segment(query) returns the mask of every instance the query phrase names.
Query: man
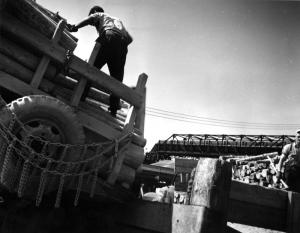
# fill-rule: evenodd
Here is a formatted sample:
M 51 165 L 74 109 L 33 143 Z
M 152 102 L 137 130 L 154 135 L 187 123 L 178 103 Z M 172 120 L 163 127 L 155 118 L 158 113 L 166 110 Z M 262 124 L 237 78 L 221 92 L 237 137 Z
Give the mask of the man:
M 295 142 L 288 144 L 283 147 L 282 153 L 278 166 L 278 171 L 277 175 L 278 179 L 280 179 L 282 174 L 281 171 L 284 163 L 285 165 L 285 171 L 284 173 L 287 185 L 289 186 L 289 190 L 295 191 L 300 193 L 300 129 L 296 131 Z
M 124 72 L 124 68 L 126 60 L 127 52 L 127 47 L 133 40 L 132 38 L 125 28 L 121 20 L 103 12 L 105 11 L 99 6 L 95 6 L 91 8 L 88 17 L 84 19 L 76 25 L 72 25 L 68 24 L 69 31 L 74 32 L 78 31 L 78 29 L 88 25 L 91 25 L 95 27 L 97 31 L 99 36 L 96 41 L 100 43 L 101 47 L 94 63 L 94 66 L 100 69 L 106 64 L 107 64 L 110 74 L 114 78 L 121 82 L 123 81 Z M 120 99 L 112 94 L 110 97 L 110 108 L 109 108 L 111 115 L 115 117 L 118 109 L 120 109 Z M 87 92 L 87 88 L 85 92 Z

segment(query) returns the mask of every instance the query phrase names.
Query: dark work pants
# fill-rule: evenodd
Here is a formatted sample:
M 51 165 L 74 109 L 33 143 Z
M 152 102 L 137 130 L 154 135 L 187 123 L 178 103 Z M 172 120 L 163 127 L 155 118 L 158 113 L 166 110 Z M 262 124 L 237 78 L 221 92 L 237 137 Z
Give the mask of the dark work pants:
M 300 193 L 300 167 L 295 165 L 293 166 L 287 167 L 286 171 L 285 172 L 285 176 L 288 187 L 289 185 L 289 190 L 293 191 L 298 192 Z
M 110 75 L 114 78 L 121 82 L 123 81 L 124 71 L 124 67 L 126 62 L 127 50 L 127 45 L 124 39 L 122 39 L 120 35 L 112 31 L 108 30 L 102 37 L 96 40 L 101 43 L 101 47 L 94 63 L 94 66 L 100 69 L 106 64 L 107 64 L 109 71 Z M 120 98 L 111 94 L 110 99 L 110 109 L 111 113 L 116 113 L 117 110 L 120 109 Z

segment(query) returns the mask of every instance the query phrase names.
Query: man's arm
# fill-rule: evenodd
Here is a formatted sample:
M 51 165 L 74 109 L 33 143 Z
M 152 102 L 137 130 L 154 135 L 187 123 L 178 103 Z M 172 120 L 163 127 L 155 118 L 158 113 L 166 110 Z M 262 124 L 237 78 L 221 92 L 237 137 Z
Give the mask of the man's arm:
M 72 32 L 77 32 L 79 28 L 85 27 L 85 26 L 89 25 L 93 25 L 93 21 L 94 21 L 92 17 L 88 17 L 84 19 L 78 23 L 73 25 L 68 24 L 69 31 Z
M 287 159 L 287 155 L 286 153 L 282 153 L 280 157 L 280 161 L 279 159 L 277 174 L 276 173 L 277 177 L 278 178 L 280 179 L 282 174 L 281 172 L 283 164 L 283 162 Z

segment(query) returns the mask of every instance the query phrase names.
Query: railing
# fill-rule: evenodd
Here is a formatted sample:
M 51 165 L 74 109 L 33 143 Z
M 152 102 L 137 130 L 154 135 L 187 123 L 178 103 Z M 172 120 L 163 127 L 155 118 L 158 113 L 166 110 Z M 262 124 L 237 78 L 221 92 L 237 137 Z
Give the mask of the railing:
M 199 157 L 204 156 L 213 157 L 217 157 L 221 155 L 226 155 L 230 154 L 235 155 L 254 155 L 277 151 L 280 153 L 284 145 L 294 141 L 294 136 L 290 135 L 228 135 L 222 134 L 218 135 L 208 134 L 174 134 L 165 140 L 161 140 L 155 144 L 151 151 L 147 153 L 145 161 L 150 163 L 162 159 L 168 159 L 172 156 L 185 157 Z

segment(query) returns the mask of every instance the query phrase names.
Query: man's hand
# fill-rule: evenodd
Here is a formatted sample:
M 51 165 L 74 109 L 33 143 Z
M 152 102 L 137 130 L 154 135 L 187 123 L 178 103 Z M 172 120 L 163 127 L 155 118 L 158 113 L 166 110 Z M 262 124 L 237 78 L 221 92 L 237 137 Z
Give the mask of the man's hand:
M 67 29 L 71 32 L 77 32 L 78 30 L 78 28 L 74 25 L 76 24 L 67 24 Z
M 282 178 L 282 173 L 279 171 L 276 173 L 277 183 L 280 183 L 280 179 Z

